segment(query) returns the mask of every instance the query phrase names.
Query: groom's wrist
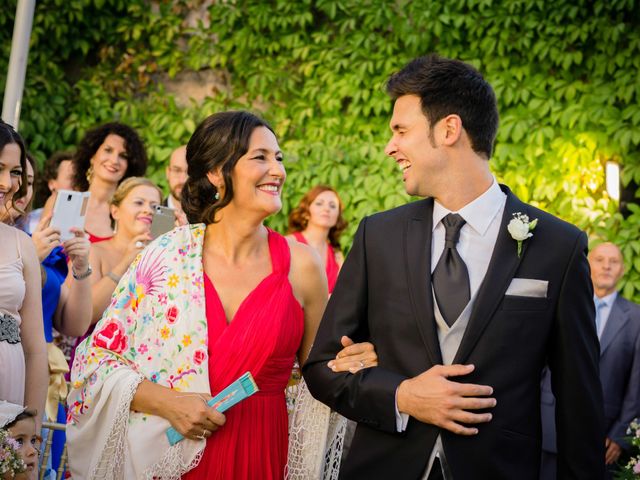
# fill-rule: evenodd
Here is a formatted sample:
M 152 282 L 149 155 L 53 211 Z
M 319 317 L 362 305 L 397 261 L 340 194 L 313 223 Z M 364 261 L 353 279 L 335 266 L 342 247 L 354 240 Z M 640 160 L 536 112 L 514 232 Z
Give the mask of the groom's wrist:
M 398 387 L 396 393 L 396 404 L 398 413 L 402 414 L 406 414 L 410 415 L 408 402 L 409 394 L 409 379 L 408 379 L 401 382 Z

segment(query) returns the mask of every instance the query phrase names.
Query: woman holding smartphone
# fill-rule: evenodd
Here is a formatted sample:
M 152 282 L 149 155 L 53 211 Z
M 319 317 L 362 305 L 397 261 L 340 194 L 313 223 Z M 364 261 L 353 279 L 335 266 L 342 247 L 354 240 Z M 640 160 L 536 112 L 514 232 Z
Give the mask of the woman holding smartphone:
M 0 222 L 0 286 L 0 366 L 0 399 L 35 409 L 41 414 L 44 410 L 48 379 L 47 356 L 43 330 L 40 269 L 38 259 L 31 239 L 23 232 Z M 8 203 L 14 195 L 23 196 L 27 188 L 27 169 L 26 150 L 23 139 L 11 126 L 0 120 L 0 210 L 7 212 Z M 39 417 L 36 425 L 42 424 Z
M 197 128 L 187 147 L 189 179 L 182 193 L 182 205 L 191 223 L 159 237 L 144 250 L 119 283 L 110 305 L 93 334 L 77 350 L 72 379 L 74 388 L 70 394 L 69 453 L 72 476 L 97 477 L 108 469 L 115 478 L 136 478 L 283 479 L 288 439 L 284 391 L 296 354 L 305 361 L 328 296 L 323 272 L 317 257 L 307 246 L 286 239 L 263 225 L 264 220 L 281 209 L 281 196 L 286 174 L 275 133 L 264 121 L 247 112 L 223 112 L 208 117 Z M 236 405 L 223 415 L 205 402 L 249 370 L 260 391 Z M 165 432 L 171 425 L 186 439 L 170 447 Z
M 151 226 L 155 207 L 162 202 L 162 193 L 158 186 L 148 179 L 139 177 L 129 177 L 119 185 L 110 201 L 110 214 L 115 226 L 115 234 L 108 240 L 93 244 L 90 251 L 89 260 L 95 272 L 91 278 L 92 291 L 91 295 L 93 307 L 91 324 L 95 324 L 109 305 L 110 300 L 116 286 L 135 258 L 151 240 Z

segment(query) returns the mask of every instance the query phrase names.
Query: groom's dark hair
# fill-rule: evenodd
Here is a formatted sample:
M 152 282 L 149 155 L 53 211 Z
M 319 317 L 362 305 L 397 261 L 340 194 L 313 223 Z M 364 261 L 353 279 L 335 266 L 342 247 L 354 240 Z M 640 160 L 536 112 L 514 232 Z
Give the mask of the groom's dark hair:
M 420 97 L 423 112 L 429 123 L 430 128 L 447 115 L 456 114 L 461 118 L 463 127 L 469 136 L 473 150 L 488 159 L 491 157 L 499 120 L 495 94 L 491 86 L 473 66 L 460 61 L 441 57 L 436 54 L 429 54 L 415 59 L 389 78 L 386 90 L 393 100 L 405 95 L 415 95 Z

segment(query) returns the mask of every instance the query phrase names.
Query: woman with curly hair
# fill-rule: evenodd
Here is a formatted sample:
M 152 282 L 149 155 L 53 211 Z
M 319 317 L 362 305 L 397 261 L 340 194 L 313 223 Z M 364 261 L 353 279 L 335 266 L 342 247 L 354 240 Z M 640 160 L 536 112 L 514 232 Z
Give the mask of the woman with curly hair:
M 73 158 L 74 176 L 74 189 L 81 191 L 90 191 L 91 195 L 87 207 L 85 229 L 89 235 L 89 240 L 93 243 L 105 240 L 113 236 L 110 214 L 110 200 L 119 184 L 125 179 L 134 176 L 141 177 L 145 175 L 147 163 L 147 156 L 143 142 L 135 130 L 128 126 L 117 122 L 112 122 L 101 125 L 87 132 L 81 141 Z
M 324 185 L 317 185 L 304 195 L 299 204 L 291 213 L 289 217 L 289 234 L 298 241 L 309 245 L 314 248 L 319 255 L 325 269 L 327 277 L 329 292 L 331 294 L 335 285 L 339 271 L 344 259 L 340 250 L 339 237 L 348 224 L 342 215 L 343 205 L 336 191 L 331 187 Z

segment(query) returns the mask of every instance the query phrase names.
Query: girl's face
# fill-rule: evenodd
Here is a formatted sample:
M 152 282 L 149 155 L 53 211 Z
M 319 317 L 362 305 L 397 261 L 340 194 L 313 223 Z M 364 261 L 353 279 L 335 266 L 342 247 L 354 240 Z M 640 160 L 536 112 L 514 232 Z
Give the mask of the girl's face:
M 155 207 L 160 204 L 162 200 L 159 192 L 156 188 L 146 185 L 140 185 L 130 190 L 119 206 L 111 206 L 112 217 L 118 222 L 118 229 L 125 229 L 133 236 L 150 232 L 151 224 Z
M 0 152 L 0 207 L 8 207 L 7 203 L 19 188 L 22 174 L 22 167 L 20 164 L 21 151 L 18 144 L 13 143 L 6 144 Z
M 91 159 L 90 163 L 93 168 L 93 178 L 98 178 L 108 183 L 118 184 L 122 179 L 126 172 L 128 164 L 128 157 L 125 145 L 125 140 L 117 134 L 108 134 L 105 139 Z
M 334 227 L 337 223 L 340 212 L 340 206 L 338 196 L 332 191 L 328 190 L 318 194 L 309 207 L 309 224 L 328 229 Z
M 37 470 L 38 458 L 38 452 L 40 445 L 40 439 L 36 433 L 35 417 L 21 419 L 8 429 L 9 434 L 19 445 L 17 452 L 24 462 L 27 468 L 26 472 L 29 479 Z

